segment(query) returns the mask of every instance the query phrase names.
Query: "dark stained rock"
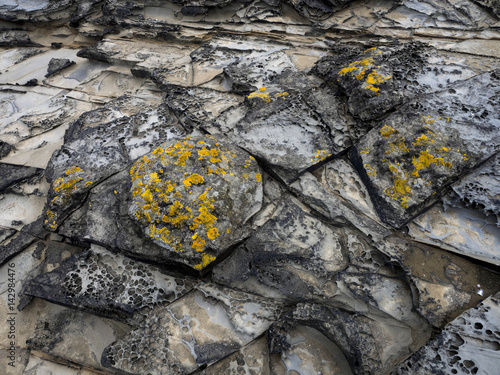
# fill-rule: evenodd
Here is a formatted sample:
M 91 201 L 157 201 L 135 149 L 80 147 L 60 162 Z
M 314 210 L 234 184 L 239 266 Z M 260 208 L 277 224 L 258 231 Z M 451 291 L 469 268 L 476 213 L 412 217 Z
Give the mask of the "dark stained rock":
M 0 158 L 2 158 L 6 156 L 10 153 L 12 149 L 12 145 L 11 145 L 8 143 L 0 140 Z
M 459 201 L 469 207 L 481 209 L 487 215 L 495 215 L 497 219 L 498 225 L 500 225 L 500 154 L 496 154 L 481 166 L 465 177 L 456 184 L 452 186 L 453 194 L 449 202 L 453 207 L 455 201 Z
M 13 235 L 11 231 L 7 231 L 8 236 L 2 238 L 0 249 L 0 264 L 4 263 L 13 256 L 21 252 L 30 246 L 30 245 L 39 240 L 43 240 L 49 232 L 44 229 L 42 218 L 40 218 L 34 222 L 23 227 L 22 230 L 18 231 Z
M 103 248 L 94 245 L 91 249 L 86 250 L 68 260 L 54 271 L 46 273 L 32 279 L 25 289 L 26 294 L 67 306 L 85 310 L 89 312 L 110 318 L 130 323 L 144 315 L 156 305 L 172 302 L 190 290 L 194 284 L 192 280 L 167 275 L 153 266 L 127 258 L 121 255 L 111 253 Z
M 67 68 L 75 64 L 75 62 L 68 59 L 64 59 L 52 58 L 49 63 L 45 77 L 49 77 L 54 75 L 61 71 L 62 70 Z
M 418 291 L 418 300 L 416 308 L 422 316 L 436 327 L 443 327 L 446 323 L 455 318 L 465 310 L 476 305 L 486 296 L 494 294 L 500 286 L 500 276 L 496 273 L 483 268 L 459 256 L 441 249 L 396 238 L 388 238 L 378 248 L 396 261 L 406 274 Z
M 0 193 L 2 193 L 11 186 L 15 185 L 15 184 L 29 180 L 39 179 L 43 173 L 43 169 L 11 164 L 4 163 L 0 163 L 0 176 L 2 177 L 0 181 Z
M 263 289 L 262 293 L 267 293 L 271 297 L 295 301 L 312 298 L 322 294 L 320 284 L 333 277 L 333 275 L 347 266 L 346 248 L 344 242 L 344 234 L 341 228 L 329 227 L 309 214 L 306 209 L 302 208 L 299 202 L 287 196 L 278 206 L 269 220 L 228 258 L 214 269 L 213 277 L 216 282 L 236 288 L 248 291 Z
M 276 340 L 285 344 L 275 348 L 274 352 L 285 353 L 293 347 L 286 340 L 292 328 L 297 325 L 305 325 L 319 331 L 329 340 L 340 349 L 354 374 L 387 374 L 400 361 L 407 357 L 410 353 L 424 344 L 431 332 L 427 329 L 420 330 L 420 335 L 414 337 L 410 328 L 387 317 L 378 315 L 373 315 L 369 318 L 365 315 L 325 305 L 306 303 L 299 303 L 292 312 L 285 315 L 277 322 L 271 328 L 268 332 L 270 341 Z M 389 347 L 393 348 L 390 358 L 384 354 Z M 378 341 L 383 336 L 383 345 Z M 273 336 L 278 333 L 278 337 Z
M 21 31 L 15 30 L 9 30 L 5 31 L 0 31 L 0 47 L 41 47 L 41 45 L 32 41 L 31 40 L 27 33 Z M 2 16 L 0 13 L 0 19 Z

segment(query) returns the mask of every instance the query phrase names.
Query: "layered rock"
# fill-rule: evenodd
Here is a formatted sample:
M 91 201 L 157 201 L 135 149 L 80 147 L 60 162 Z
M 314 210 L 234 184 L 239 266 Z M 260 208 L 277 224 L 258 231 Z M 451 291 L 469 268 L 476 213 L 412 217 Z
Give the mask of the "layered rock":
M 0 6 L 0 276 L 0 312 L 15 317 L 15 343 L 8 341 L 10 325 L 1 325 L 0 366 L 10 375 L 51 373 L 86 374 L 287 374 L 496 373 L 500 233 L 498 228 L 499 90 L 498 5 L 489 0 L 314 1 L 145 1 L 141 0 L 27 1 L 9 0 Z

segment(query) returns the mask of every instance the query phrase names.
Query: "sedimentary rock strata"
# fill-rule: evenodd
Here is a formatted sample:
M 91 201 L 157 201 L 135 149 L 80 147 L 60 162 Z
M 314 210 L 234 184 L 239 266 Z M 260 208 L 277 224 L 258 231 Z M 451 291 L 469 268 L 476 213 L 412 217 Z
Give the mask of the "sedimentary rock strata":
M 500 9 L 496 1 L 476 0 L 445 1 L 305 0 L 223 1 L 9 0 L 0 4 L 0 290 L 0 366 L 8 375 L 75 374 L 237 374 L 495 374 L 499 361 L 500 230 L 499 226 L 500 78 Z

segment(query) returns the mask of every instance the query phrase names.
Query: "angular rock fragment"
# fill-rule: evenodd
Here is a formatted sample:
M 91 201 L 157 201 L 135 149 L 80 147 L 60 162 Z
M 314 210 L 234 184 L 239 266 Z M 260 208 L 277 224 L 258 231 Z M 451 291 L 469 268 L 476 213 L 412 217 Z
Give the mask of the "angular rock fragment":
M 44 171 L 39 168 L 26 167 L 21 165 L 16 165 L 4 163 L 0 163 L 0 176 L 2 176 L 0 183 L 0 193 L 3 193 L 6 189 L 15 184 L 29 180 L 39 179 Z
M 92 313 L 129 323 L 133 322 L 155 306 L 172 302 L 190 290 L 194 286 L 192 280 L 171 276 L 162 272 L 158 268 L 110 252 L 94 244 L 90 249 L 84 251 L 68 260 L 54 271 L 35 277 L 24 290 L 26 294 L 71 307 L 82 309 Z
M 350 188 L 351 192 L 344 192 L 340 191 L 340 196 L 334 191 L 340 187 L 335 186 L 339 183 L 335 174 L 326 173 L 324 167 L 322 168 L 319 179 L 310 173 L 305 173 L 294 182 L 290 186 L 293 191 L 300 195 L 303 200 L 310 206 L 329 219 L 334 223 L 343 225 L 350 223 L 366 235 L 371 237 L 375 240 L 381 240 L 392 232 L 376 218 L 376 214 L 367 209 L 370 205 L 366 191 L 361 184 L 359 190 L 357 189 L 356 193 L 352 192 L 353 188 Z M 351 178 L 355 181 L 360 179 L 351 167 L 349 173 Z M 354 205 L 351 203 L 353 196 L 360 200 Z M 326 179 L 328 174 L 330 180 Z
M 381 219 L 395 227 L 399 227 L 434 203 L 450 184 L 456 181 L 465 173 L 497 152 L 500 146 L 500 139 L 499 135 L 500 119 L 494 109 L 500 93 L 500 78 L 498 71 L 492 71 L 450 86 L 448 90 L 427 96 L 417 101 L 413 101 L 395 111 L 365 136 L 351 150 L 350 157 L 366 185 Z M 477 101 L 479 93 L 485 100 Z
M 0 47 L 41 47 L 41 45 L 32 41 L 27 33 L 21 31 L 13 30 L 6 31 L 0 31 Z
M 436 246 L 440 248 L 500 266 L 500 229 L 498 225 L 498 216 L 486 215 L 478 210 L 466 206 L 459 201 L 451 200 L 449 196 L 444 198 L 444 203 L 436 205 L 407 224 L 408 234 L 416 241 Z M 491 202 L 485 193 L 484 197 L 473 195 L 480 200 Z
M 335 344 L 314 328 L 303 326 L 297 326 L 287 332 L 285 340 L 289 348 L 281 352 L 281 358 L 276 354 L 272 357 L 271 375 L 285 375 L 291 373 L 300 375 L 315 374 L 334 374 L 351 375 L 352 371 L 345 357 Z
M 201 366 L 215 362 L 245 346 L 265 331 L 281 312 L 282 306 L 269 299 L 264 299 L 250 294 L 222 288 L 209 284 L 199 285 L 194 290 L 168 306 L 155 308 L 142 324 L 125 337 L 109 346 L 103 354 L 102 360 L 105 365 L 127 373 L 140 374 L 182 374 L 192 372 Z
M 115 104 L 83 115 L 81 119 L 75 122 L 66 135 L 67 141 L 63 147 L 53 154 L 46 172 L 47 178 L 51 184 L 47 208 L 44 222 L 47 228 L 54 231 L 69 214 L 81 205 L 81 200 L 87 196 L 92 187 L 97 185 L 116 173 L 127 168 L 130 162 L 152 149 L 163 141 L 177 135 L 184 135 L 184 130 L 164 107 L 152 109 L 145 99 L 127 97 L 118 100 Z M 129 107 L 117 113 L 116 107 Z M 136 109 L 138 113 L 128 111 Z
M 463 258 L 440 249 L 395 238 L 389 238 L 379 245 L 379 249 L 399 263 L 408 278 L 418 290 L 418 299 L 415 303 L 417 311 L 434 326 L 441 327 L 466 309 L 475 305 L 485 296 L 491 295 L 497 291 L 500 286 L 500 275 L 485 269 Z
M 270 350 L 275 353 L 285 353 L 284 358 L 292 347 L 287 338 L 291 329 L 298 325 L 303 325 L 313 328 L 321 333 L 342 352 L 353 374 L 389 374 L 401 360 L 425 343 L 430 334 L 429 328 L 424 326 L 418 333 L 402 323 L 381 314 L 368 316 L 363 314 L 325 305 L 306 303 L 299 303 L 292 312 L 288 314 L 269 329 Z M 345 363 L 340 359 L 337 363 L 343 368 Z
M 453 206 L 458 200 L 467 206 L 481 209 L 485 215 L 493 215 L 497 217 L 497 223 L 500 227 L 500 154 L 499 152 L 481 166 L 465 177 L 458 183 L 452 186 L 453 193 L 449 203 Z
M 269 220 L 227 259 L 213 270 L 213 277 L 216 282 L 250 292 L 260 290 L 265 296 L 288 300 L 297 300 L 310 299 L 314 296 L 323 295 L 323 283 L 348 265 L 345 254 L 344 234 L 341 228 L 329 227 L 311 215 L 294 199 L 286 197 L 278 206 Z
M 196 375 L 211 375 L 228 374 L 232 371 L 237 371 L 238 374 L 247 375 L 259 374 L 260 375 L 270 375 L 269 368 L 269 355 L 266 337 L 261 337 L 241 349 L 237 352 L 232 354 L 228 357 L 224 358 L 203 370 L 199 372 L 193 373 Z
M 52 58 L 49 63 L 45 77 L 49 77 L 54 75 L 58 73 L 58 72 L 71 66 L 77 63 L 68 59 L 66 59 Z
M 0 265 L 16 254 L 17 254 L 26 249 L 30 245 L 38 240 L 44 239 L 44 238 L 49 232 L 44 229 L 42 219 L 40 218 L 32 223 L 23 227 L 22 229 L 13 235 L 6 236 L 1 243 L 0 252 Z M 6 233 L 10 234 L 13 233 L 9 231 Z
M 500 333 L 498 329 L 500 322 L 500 293 L 496 293 L 475 307 L 468 310 L 463 313 L 445 327 L 442 332 L 430 341 L 423 347 L 400 365 L 395 373 L 401 375 L 410 373 L 415 375 L 434 374 L 483 374 L 488 375 L 498 373 L 498 368 L 500 343 Z
M 112 342 L 124 336 L 130 330 L 126 325 L 77 311 L 59 307 L 52 310 L 52 314 L 37 321 L 32 334 L 26 342 L 28 348 L 35 353 L 39 353 L 58 358 L 63 362 L 76 362 L 85 367 L 103 371 L 107 370 L 99 361 L 104 349 Z
M 237 122 L 233 131 L 227 134 L 233 141 L 270 165 L 280 178 L 287 182 L 294 180 L 298 174 L 317 163 L 336 153 L 336 148 L 330 136 L 328 126 L 322 121 L 320 116 L 309 106 L 300 93 L 296 94 L 285 92 L 272 92 L 268 93 L 264 90 L 248 95 L 248 104 L 252 107 L 241 120 Z
M 162 145 L 149 154 L 137 160 L 130 170 L 132 184 L 129 214 L 140 226 L 145 236 L 150 238 L 167 252 L 175 252 L 186 263 L 198 270 L 202 270 L 227 248 L 242 239 L 245 233 L 244 224 L 262 207 L 262 173 L 255 159 L 250 155 L 226 141 L 208 135 L 204 137 L 196 136 L 173 140 Z

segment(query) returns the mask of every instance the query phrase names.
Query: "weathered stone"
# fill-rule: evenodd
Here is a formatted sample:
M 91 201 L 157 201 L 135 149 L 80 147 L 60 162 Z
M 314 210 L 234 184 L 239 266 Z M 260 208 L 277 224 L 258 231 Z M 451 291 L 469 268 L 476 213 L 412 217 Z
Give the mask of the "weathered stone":
M 347 193 L 342 193 L 349 201 L 338 195 L 332 187 L 335 187 L 335 176 L 331 176 L 333 186 L 330 186 L 328 182 L 324 176 L 325 172 L 320 170 L 320 178 L 316 178 L 313 174 L 305 173 L 298 179 L 290 185 L 291 189 L 298 194 L 309 205 L 327 218 L 331 219 L 333 223 L 343 225 L 350 223 L 367 235 L 376 240 L 380 240 L 391 233 L 389 229 L 374 217 L 374 213 L 365 209 L 361 210 L 353 206 Z M 355 206 L 368 207 L 367 198 L 365 199 L 362 194 L 364 189 L 362 189 L 358 196 L 363 199 Z
M 197 286 L 194 290 L 168 306 L 155 308 L 140 326 L 123 339 L 112 344 L 104 352 L 102 360 L 105 365 L 128 373 L 141 374 L 182 374 L 192 372 L 200 366 L 213 363 L 244 346 L 263 333 L 280 314 L 282 307 L 274 301 L 234 290 L 225 289 L 208 284 Z
M 311 298 L 323 294 L 323 284 L 335 274 L 347 266 L 347 257 L 343 254 L 346 250 L 344 242 L 344 234 L 342 229 L 330 227 L 315 218 L 295 200 L 287 196 L 278 206 L 266 223 L 261 227 L 241 246 L 235 251 L 233 255 L 215 268 L 213 272 L 213 277 L 216 282 L 250 292 L 255 291 L 260 292 L 271 298 L 277 298 L 295 301 Z
M 12 31 L 4 31 L 0 32 L 0 47 L 37 47 L 41 46 L 41 45 L 30 40 L 30 37 L 24 32 L 16 31 Z
M 500 90 L 498 72 L 493 71 L 450 86 L 448 90 L 409 103 L 388 116 L 380 125 L 370 131 L 351 151 L 351 159 L 367 186 L 380 218 L 395 227 L 399 227 L 434 203 L 450 184 L 456 181 L 466 172 L 498 151 L 500 143 L 498 129 L 500 121 L 494 109 Z M 486 101 L 480 103 L 475 99 L 478 91 Z
M 238 351 L 208 367 L 204 370 L 199 372 L 195 372 L 196 375 L 210 375 L 229 374 L 235 372 L 239 374 L 246 375 L 260 374 L 263 375 L 270 375 L 269 368 L 269 355 L 267 345 L 267 341 L 264 336 L 255 340 Z
M 274 354 L 270 375 L 285 375 L 291 373 L 302 375 L 311 374 L 335 374 L 350 375 L 352 372 L 346 359 L 338 347 L 319 332 L 316 329 L 304 326 L 298 326 L 286 333 L 286 338 L 289 348 L 281 352 L 281 358 Z
M 485 296 L 491 295 L 498 290 L 500 281 L 499 275 L 456 255 L 437 248 L 411 242 L 397 238 L 392 238 L 379 245 L 379 249 L 398 262 L 418 291 L 418 301 L 416 308 L 430 323 L 437 327 L 441 327 L 467 309 L 476 305 Z
M 76 64 L 74 61 L 70 61 L 69 59 L 58 59 L 54 58 L 50 60 L 45 77 L 49 77 L 56 74 L 60 71 L 73 65 Z
M 41 169 L 9 164 L 5 163 L 0 163 L 0 175 L 2 176 L 2 180 L 0 182 L 0 193 L 2 193 L 7 189 L 12 186 L 18 183 L 23 182 L 27 180 L 34 180 L 39 179 L 44 170 Z
M 77 362 L 88 368 L 92 368 L 97 370 L 106 371 L 107 369 L 102 366 L 99 361 L 105 347 L 114 341 L 124 336 L 129 330 L 127 326 L 119 323 L 73 310 L 63 308 L 59 308 L 52 312 L 51 316 L 44 316 L 43 320 L 38 321 L 31 336 L 26 342 L 31 351 L 37 351 L 48 354 L 54 357 Z
M 431 332 L 426 327 L 417 334 L 405 325 L 383 315 L 370 315 L 370 317 L 330 306 L 305 303 L 299 303 L 292 312 L 283 320 L 275 324 L 284 324 L 285 330 L 275 330 L 279 337 L 270 336 L 270 340 L 286 340 L 286 333 L 295 325 L 306 325 L 319 331 L 338 347 L 345 357 L 353 373 L 360 374 L 389 374 L 399 362 L 425 343 Z M 287 351 L 292 346 L 288 344 L 280 348 L 276 348 L 275 352 Z
M 497 224 L 500 225 L 500 152 L 487 161 L 481 166 L 465 177 L 458 183 L 452 186 L 453 193 L 451 201 L 449 204 L 454 205 L 454 202 L 458 200 L 467 206 L 474 208 L 480 208 L 487 215 L 495 215 L 498 221 Z
M 184 133 L 182 129 L 163 106 L 152 110 L 130 114 L 131 105 L 135 104 L 136 109 L 149 107 L 145 99 L 125 97 L 110 106 L 85 115 L 70 128 L 67 135 L 68 139 L 64 146 L 52 156 L 51 160 L 46 172 L 46 176 L 52 187 L 49 191 L 49 198 L 44 222 L 47 228 L 55 230 L 65 218 L 81 204 L 80 200 L 85 198 L 92 187 L 97 185 L 116 173 L 126 169 L 131 161 L 148 152 L 165 140 Z M 116 114 L 115 106 L 122 106 L 126 108 L 122 113 Z
M 89 312 L 117 320 L 131 323 L 140 318 L 155 306 L 172 302 L 190 290 L 193 285 L 193 281 L 168 275 L 162 272 L 155 267 L 129 259 L 121 255 L 114 254 L 94 244 L 91 248 L 71 258 L 55 270 L 32 279 L 24 292 L 29 295 L 38 297 L 56 303 L 85 310 Z
M 244 224 L 261 208 L 262 196 L 261 170 L 253 157 L 225 140 L 217 139 L 208 135 L 204 137 L 196 136 L 173 140 L 162 145 L 149 154 L 142 157 L 131 167 L 130 174 L 132 181 L 132 200 L 129 211 L 130 216 L 138 222 L 145 235 L 149 237 L 167 252 L 177 252 L 180 259 L 195 269 L 202 270 L 226 249 L 240 240 L 245 236 Z
M 500 294 L 498 293 L 484 301 L 477 306 L 466 311 L 459 316 L 445 327 L 442 332 L 400 365 L 395 373 L 400 375 L 409 373 L 417 375 L 430 374 L 495 374 L 498 370 L 498 355 L 500 336 L 498 329 L 500 318 Z
M 451 204 L 447 198 L 443 204 L 436 205 L 407 224 L 408 234 L 417 241 L 440 247 L 440 248 L 497 265 L 500 265 L 500 229 L 498 225 L 498 216 L 487 216 L 476 209 L 464 206 L 461 202 Z

